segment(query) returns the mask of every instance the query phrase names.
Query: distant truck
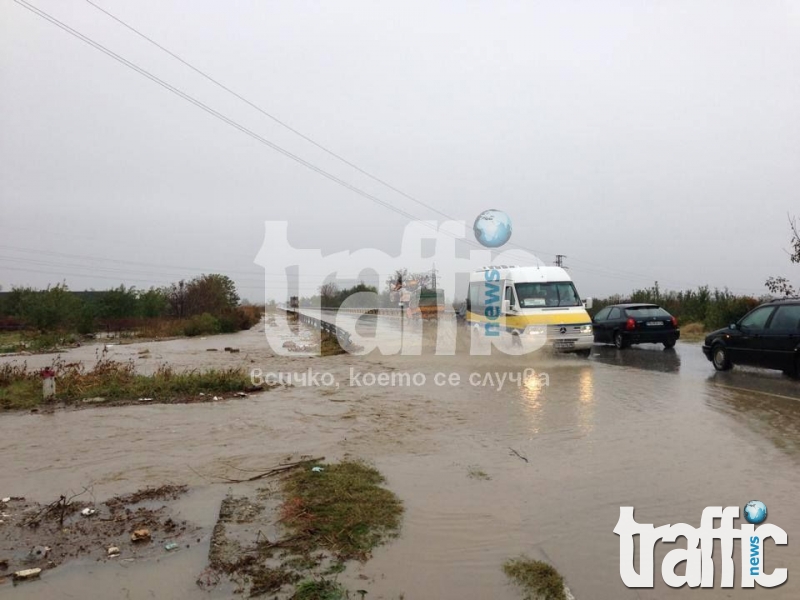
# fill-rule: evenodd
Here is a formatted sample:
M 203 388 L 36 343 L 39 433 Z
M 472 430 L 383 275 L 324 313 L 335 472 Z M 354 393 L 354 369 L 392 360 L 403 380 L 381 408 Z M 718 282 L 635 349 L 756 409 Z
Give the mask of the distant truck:
M 292 309 L 297 309 L 300 307 L 299 298 L 298 296 L 291 296 L 289 302 L 289 308 Z
M 444 302 L 444 289 L 438 289 L 434 290 L 430 289 L 421 289 L 419 293 L 414 311 L 420 318 L 427 319 L 435 319 L 442 315 L 445 309 Z

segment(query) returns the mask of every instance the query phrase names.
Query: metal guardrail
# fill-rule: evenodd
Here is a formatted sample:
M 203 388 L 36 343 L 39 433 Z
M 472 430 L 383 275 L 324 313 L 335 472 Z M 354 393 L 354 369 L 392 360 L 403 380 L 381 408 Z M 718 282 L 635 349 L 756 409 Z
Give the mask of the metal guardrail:
M 387 316 L 395 318 L 401 318 L 407 309 L 393 308 L 321 308 L 322 311 L 334 312 L 340 312 L 346 314 L 366 315 Z M 455 314 L 454 311 L 446 309 L 438 313 L 439 318 Z
M 321 310 L 336 312 L 341 312 L 345 314 L 369 314 L 389 316 L 400 316 L 404 309 L 396 308 L 322 308 Z
M 353 345 L 348 331 L 322 319 L 317 318 L 303 313 L 301 310 L 288 307 L 277 307 L 288 313 L 293 313 L 297 315 L 298 321 L 321 331 L 324 331 L 337 337 L 340 345 L 346 350 Z

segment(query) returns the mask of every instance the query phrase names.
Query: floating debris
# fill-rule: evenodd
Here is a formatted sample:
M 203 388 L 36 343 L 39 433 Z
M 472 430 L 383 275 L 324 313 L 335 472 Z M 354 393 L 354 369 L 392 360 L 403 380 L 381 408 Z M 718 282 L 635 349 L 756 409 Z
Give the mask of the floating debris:
M 149 541 L 151 539 L 151 535 L 150 530 L 146 528 L 142 528 L 134 531 L 131 535 L 131 542 Z
M 14 573 L 13 578 L 16 581 L 23 581 L 37 578 L 40 576 L 42 569 L 40 568 L 35 568 L 31 569 L 21 570 Z

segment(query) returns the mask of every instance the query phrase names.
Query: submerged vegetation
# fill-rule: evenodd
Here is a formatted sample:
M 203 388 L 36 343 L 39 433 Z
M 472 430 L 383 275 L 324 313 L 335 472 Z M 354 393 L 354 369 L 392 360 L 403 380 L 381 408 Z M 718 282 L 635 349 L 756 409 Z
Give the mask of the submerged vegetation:
M 252 597 L 278 594 L 294 587 L 289 597 L 296 600 L 343 600 L 352 596 L 336 579 L 350 560 L 366 561 L 374 548 L 397 535 L 403 510 L 402 503 L 394 493 L 384 487 L 385 479 L 376 469 L 361 462 L 351 461 L 329 464 L 316 458 L 278 466 L 257 476 L 259 478 L 274 477 L 268 487 L 261 489 L 257 498 L 228 496 L 223 501 L 209 550 L 208 581 L 220 579 L 217 575 L 224 574 L 239 586 L 238 592 Z M 277 525 L 276 536 L 269 539 L 261 532 Z M 273 498 L 278 499 L 273 513 L 263 502 Z
M 503 572 L 518 585 L 524 591 L 524 600 L 567 600 L 564 579 L 555 568 L 544 562 L 531 559 L 525 556 L 509 560 L 503 565 Z
M 346 600 L 349 596 L 344 587 L 332 580 L 324 579 L 318 580 L 308 580 L 300 582 L 290 600 Z
M 403 510 L 402 502 L 394 493 L 381 486 L 386 480 L 377 470 L 363 463 L 353 461 L 327 465 L 315 464 L 322 470 L 316 471 L 312 468 L 298 470 L 288 476 L 282 487 L 286 498 L 281 508 L 283 525 L 288 528 L 295 541 L 294 549 L 304 554 L 324 549 L 330 552 L 340 561 L 355 559 L 363 561 L 368 559 L 373 549 L 385 541 L 397 535 Z

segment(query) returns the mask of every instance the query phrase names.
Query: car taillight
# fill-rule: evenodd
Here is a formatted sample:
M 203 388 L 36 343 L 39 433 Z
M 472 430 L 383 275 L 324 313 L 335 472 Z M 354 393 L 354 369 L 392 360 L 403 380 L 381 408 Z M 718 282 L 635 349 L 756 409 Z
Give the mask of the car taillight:
M 626 324 L 626 330 L 631 330 L 635 329 L 636 325 L 636 321 L 632 318 L 628 318 Z
M 678 320 L 673 316 L 672 315 L 671 320 L 673 327 L 677 328 L 678 326 Z

